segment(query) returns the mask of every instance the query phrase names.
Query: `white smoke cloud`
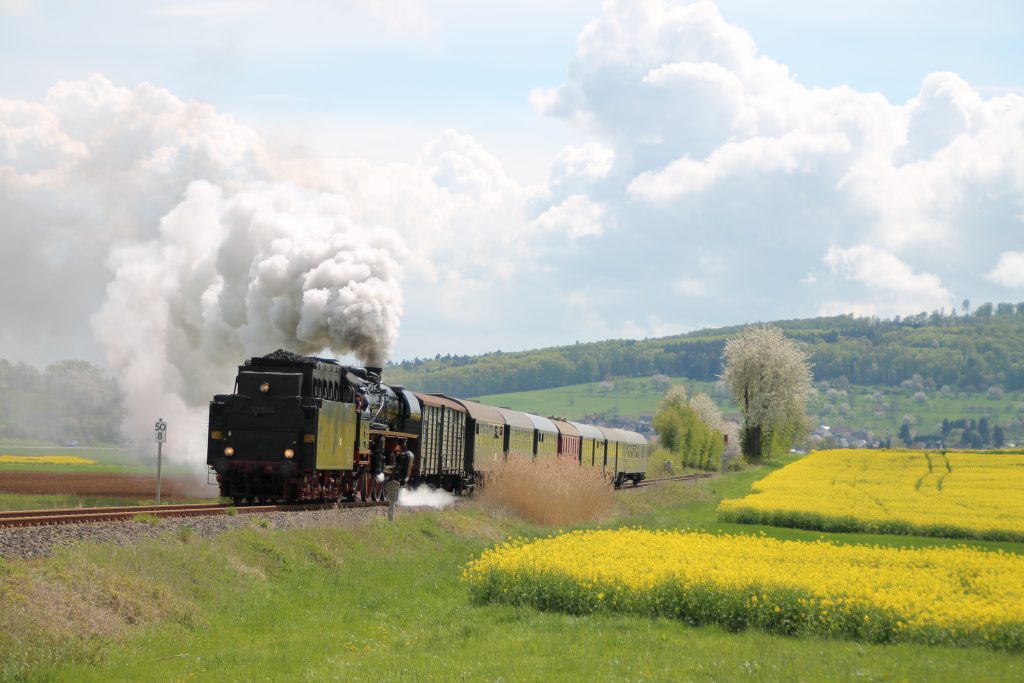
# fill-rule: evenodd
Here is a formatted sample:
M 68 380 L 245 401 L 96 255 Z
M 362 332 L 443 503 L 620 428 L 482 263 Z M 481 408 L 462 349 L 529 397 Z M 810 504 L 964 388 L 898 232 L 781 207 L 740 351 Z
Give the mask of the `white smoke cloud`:
M 6 314 L 21 324 L 0 329 L 0 339 L 8 353 L 56 358 L 96 353 L 83 339 L 88 316 L 101 306 L 110 274 L 104 263 L 113 244 L 145 241 L 157 235 L 159 220 L 179 202 L 190 181 L 205 178 L 229 188 L 266 177 L 263 146 L 255 134 L 207 105 L 179 100 L 167 91 L 144 84 L 131 89 L 116 87 L 100 75 L 83 81 L 57 83 L 41 103 L 0 99 L 0 203 L 3 207 L 2 228 L 6 244 L 0 269 L 0 291 L 19 293 L 4 300 Z
M 425 319 L 450 316 L 474 330 L 481 322 L 466 303 L 485 298 L 492 282 L 507 279 L 542 249 L 523 238 L 533 231 L 523 218 L 524 190 L 504 172 L 499 161 L 468 136 L 449 130 L 425 146 L 422 156 L 413 163 L 372 166 L 360 160 L 290 160 L 271 157 L 259 135 L 204 103 L 183 101 L 146 83 L 129 90 L 95 75 L 85 81 L 57 83 L 42 103 L 0 100 L 0 195 L 5 239 L 20 247 L 3 251 L 0 284 L 19 295 L 5 300 L 5 313 L 21 323 L 0 331 L 8 353 L 19 348 L 60 358 L 82 353 L 71 346 L 89 324 L 127 398 L 126 432 L 142 444 L 156 416 L 170 420 L 179 445 L 168 454 L 195 462 L 202 459 L 203 409 L 213 394 L 229 390 L 234 367 L 245 357 L 283 347 L 301 353 L 351 353 L 367 364 L 382 365 L 390 356 L 405 305 L 399 283 L 406 268 L 427 285 L 414 291 L 416 308 Z M 567 233 L 588 227 L 553 226 Z
M 223 189 L 204 180 L 191 183 L 182 202 L 162 218 L 157 239 L 114 248 L 108 262 L 115 276 L 107 288 L 107 301 L 91 322 L 106 351 L 109 364 L 117 373 L 130 412 L 126 428 L 136 440 L 146 436 L 153 411 L 177 422 L 178 430 L 195 440 L 183 450 L 200 454 L 205 440 L 203 403 L 230 387 L 230 368 L 244 358 L 280 347 L 308 355 L 327 348 L 339 354 L 352 353 L 370 365 L 382 365 L 397 335 L 402 306 L 398 264 L 406 249 L 394 231 L 362 228 L 347 218 L 347 204 L 342 198 L 286 184 L 259 184 L 227 197 Z
M 351 353 L 369 364 L 383 364 L 394 344 L 402 311 L 400 264 L 408 252 L 397 232 L 355 222 L 348 202 L 338 194 L 281 180 L 258 135 L 204 103 L 184 102 L 167 91 L 144 84 L 131 89 L 116 87 L 100 75 L 84 81 L 57 83 L 42 104 L 0 99 L 0 199 L 5 207 L 4 239 L 20 248 L 3 250 L 0 285 L 20 295 L 5 300 L 6 313 L 20 321 L 19 329 L 7 325 L 2 334 L 8 351 L 50 339 L 62 356 L 76 354 L 70 346 L 89 322 L 126 397 L 126 432 L 142 444 L 156 416 L 170 420 L 176 439 L 169 442 L 169 455 L 194 462 L 202 460 L 204 407 L 212 395 L 230 389 L 232 369 L 246 356 L 284 347 L 300 353 Z

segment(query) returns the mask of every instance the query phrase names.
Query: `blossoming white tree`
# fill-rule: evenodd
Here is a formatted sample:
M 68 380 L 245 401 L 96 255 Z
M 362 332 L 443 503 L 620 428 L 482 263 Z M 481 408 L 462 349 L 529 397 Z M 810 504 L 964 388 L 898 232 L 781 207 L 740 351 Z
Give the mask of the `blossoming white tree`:
M 757 325 L 745 329 L 726 342 L 723 355 L 725 370 L 722 378 L 729 388 L 732 398 L 741 407 L 744 422 L 741 437 L 743 454 L 749 459 L 758 460 L 788 446 L 804 427 L 806 402 L 812 391 L 812 376 L 809 355 L 800 349 L 794 341 L 785 337 L 781 330 L 767 325 Z
M 704 424 L 713 429 L 723 432 L 725 431 L 721 412 L 712 398 L 706 393 L 701 392 L 693 395 L 689 400 L 689 405 L 694 411 Z

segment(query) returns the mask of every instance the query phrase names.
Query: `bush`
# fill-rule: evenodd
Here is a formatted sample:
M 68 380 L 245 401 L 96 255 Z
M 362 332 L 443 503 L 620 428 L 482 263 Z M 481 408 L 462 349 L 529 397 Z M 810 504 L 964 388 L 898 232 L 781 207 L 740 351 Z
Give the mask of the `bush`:
M 662 448 L 658 448 L 648 457 L 647 479 L 653 479 L 678 473 L 682 468 L 682 461 L 672 453 Z
M 685 467 L 716 471 L 721 468 L 724 445 L 722 432 L 703 423 L 696 412 L 687 404 L 663 401 L 662 407 L 655 416 L 653 425 L 661 445 L 675 456 L 673 460 Z
M 479 498 L 482 504 L 489 507 L 508 510 L 532 522 L 545 525 L 569 525 L 587 522 L 607 516 L 613 506 L 613 491 L 610 483 L 597 468 L 582 467 L 574 460 L 563 458 L 544 458 L 536 459 L 511 455 L 507 460 L 490 473 L 483 485 Z

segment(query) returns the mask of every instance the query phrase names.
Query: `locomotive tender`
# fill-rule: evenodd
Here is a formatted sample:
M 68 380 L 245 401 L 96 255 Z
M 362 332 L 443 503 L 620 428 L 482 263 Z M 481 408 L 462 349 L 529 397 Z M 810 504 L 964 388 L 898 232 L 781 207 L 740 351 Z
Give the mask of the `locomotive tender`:
M 626 481 L 639 482 L 646 473 L 646 439 L 635 432 L 557 420 L 437 394 L 425 394 L 382 383 L 381 368 L 346 367 L 334 360 L 299 356 L 280 350 L 265 356 L 251 358 L 239 367 L 233 394 L 216 395 L 210 403 L 207 464 L 215 471 L 221 495 L 237 502 L 284 501 L 383 500 L 385 481 L 392 479 L 411 484 L 425 483 L 459 493 L 471 490 L 509 455 L 571 458 L 583 466 L 600 468 L 619 487 Z

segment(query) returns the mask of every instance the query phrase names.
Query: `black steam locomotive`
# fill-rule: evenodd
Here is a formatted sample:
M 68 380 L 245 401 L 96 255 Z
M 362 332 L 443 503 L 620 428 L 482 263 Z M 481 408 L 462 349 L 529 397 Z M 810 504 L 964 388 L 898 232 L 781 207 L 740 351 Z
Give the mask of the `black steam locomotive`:
M 381 368 L 346 367 L 334 360 L 300 356 L 281 350 L 265 356 L 252 358 L 239 368 L 233 394 L 215 396 L 210 403 L 207 464 L 215 471 L 221 494 L 237 503 L 263 501 L 300 502 L 304 501 L 383 500 L 386 480 L 415 484 L 423 482 L 458 493 L 472 490 L 485 474 L 509 454 L 570 457 L 587 466 L 600 467 L 620 486 L 625 480 L 640 481 L 646 470 L 646 440 L 634 432 L 555 420 L 440 395 L 424 394 L 381 382 Z

